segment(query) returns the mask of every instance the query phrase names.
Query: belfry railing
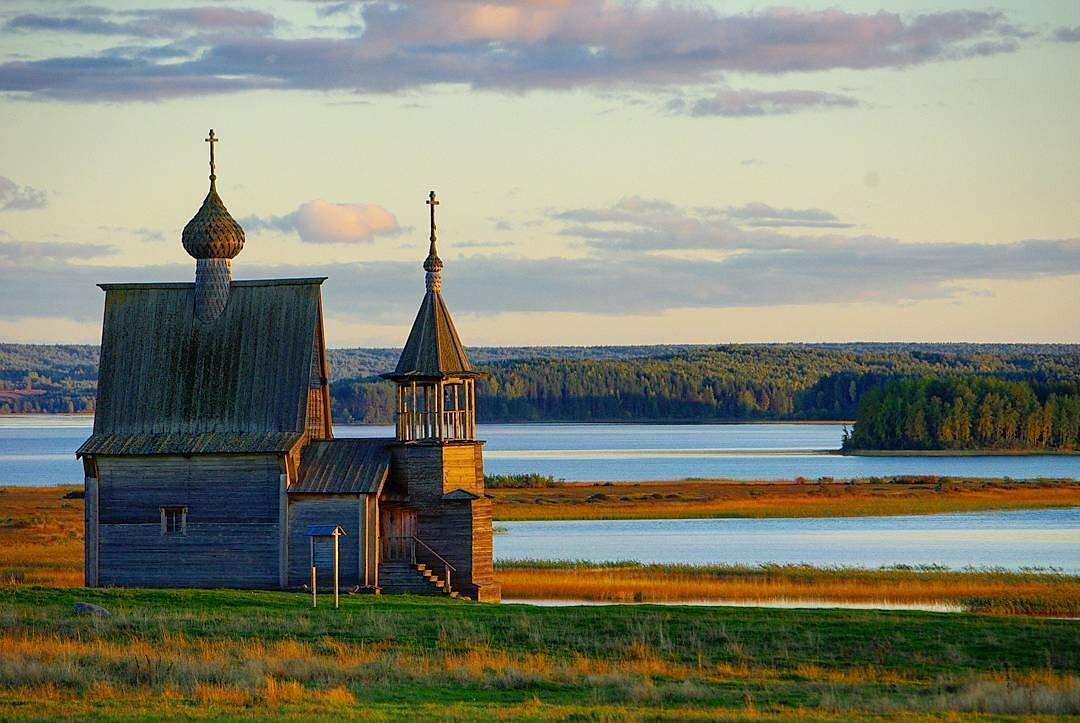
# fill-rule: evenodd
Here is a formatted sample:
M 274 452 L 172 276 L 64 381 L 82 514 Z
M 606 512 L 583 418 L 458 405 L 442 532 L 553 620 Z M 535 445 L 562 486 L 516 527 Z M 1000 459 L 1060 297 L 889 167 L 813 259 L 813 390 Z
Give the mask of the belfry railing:
M 475 382 L 471 379 L 454 381 L 399 383 L 397 405 L 395 417 L 397 438 L 402 441 L 444 440 L 475 440 Z

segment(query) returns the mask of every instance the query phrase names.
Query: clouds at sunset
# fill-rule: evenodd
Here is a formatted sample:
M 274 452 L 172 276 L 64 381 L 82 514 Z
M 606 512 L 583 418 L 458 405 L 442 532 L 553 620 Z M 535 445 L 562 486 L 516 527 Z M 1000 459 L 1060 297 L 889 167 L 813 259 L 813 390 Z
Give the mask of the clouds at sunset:
M 773 218 L 811 225 L 815 219 L 836 218 L 822 209 L 788 209 L 757 202 L 740 208 L 686 209 L 663 200 L 628 197 L 603 208 L 570 210 L 552 215 L 567 237 L 577 238 L 589 250 L 585 257 L 524 258 L 515 253 L 479 253 L 447 258 L 443 288 L 456 311 L 484 315 L 512 312 L 578 312 L 618 316 L 674 310 L 864 302 L 885 303 L 951 298 L 962 282 L 991 279 L 1023 280 L 1080 274 L 1080 239 L 1025 240 L 1000 244 L 937 242 L 907 243 L 880 236 L 790 233 L 752 227 L 756 220 Z M 193 275 L 192 264 L 92 267 L 77 260 L 109 252 L 109 248 L 94 245 L 0 242 L 0 259 L 7 259 L 14 292 L 0 317 L 17 318 L 33 314 L 91 322 L 98 314 L 101 301 L 94 284 L 104 281 L 189 280 Z M 369 321 L 406 322 L 423 287 L 419 260 L 266 265 L 246 262 L 242 254 L 233 263 L 236 278 L 328 275 L 327 306 L 339 311 L 356 309 Z M 277 227 L 318 234 L 321 241 L 358 241 L 365 207 L 328 204 L 324 201 L 305 204 Z M 309 229 L 302 220 L 304 207 L 332 209 Z M 257 228 L 246 222 L 250 242 L 258 244 Z
M 323 15 L 328 24 L 291 29 L 287 35 L 270 32 L 282 23 L 268 13 L 224 8 L 126 11 L 56 7 L 50 12 L 12 14 L 5 19 L 4 33 L 64 31 L 119 39 L 92 53 L 52 54 L 0 63 L 0 89 L 33 97 L 87 101 L 134 101 L 261 89 L 337 90 L 382 93 L 443 84 L 462 84 L 479 89 L 516 92 L 538 89 L 637 88 L 714 84 L 730 71 L 766 75 L 842 69 L 898 68 L 1015 51 L 1026 35 L 1000 13 L 979 11 L 953 11 L 905 17 L 890 12 L 854 13 L 837 10 L 774 9 L 730 15 L 697 3 L 615 4 L 598 0 L 505 3 L 456 1 L 415 2 L 359 3 L 341 12 Z M 694 115 L 759 115 L 855 104 L 851 97 L 812 90 L 777 91 L 723 90 L 686 104 Z
M 710 95 L 693 100 L 680 97 L 669 101 L 667 107 L 670 111 L 695 116 L 750 117 L 788 114 L 809 110 L 835 108 L 849 108 L 858 105 L 857 99 L 848 95 L 806 90 L 760 91 L 745 89 L 721 89 Z
M 267 218 L 249 217 L 242 220 L 243 225 L 252 229 L 268 228 L 286 232 L 295 231 L 302 241 L 310 243 L 353 243 L 372 242 L 377 235 L 389 235 L 397 233 L 401 230 L 394 215 L 381 206 L 368 204 L 348 204 L 332 203 L 322 199 L 316 199 L 302 204 L 293 212 L 286 215 Z
M 25 210 L 43 208 L 48 205 L 48 197 L 46 192 L 26 185 L 20 185 L 11 179 L 0 175 L 0 210 Z
M 744 0 L 6 0 L 0 3 L 0 114 L 7 130 L 0 179 L 0 339 L 83 341 L 99 338 L 103 281 L 190 281 L 195 271 L 178 238 L 206 191 L 207 129 L 216 128 L 220 191 L 249 241 L 233 265 L 235 279 L 326 275 L 325 308 L 336 334 L 333 345 L 401 342 L 423 290 L 430 188 L 437 190 L 445 294 L 466 343 L 650 343 L 668 341 L 894 339 L 1080 341 L 1080 316 L 1050 312 L 1080 306 L 1080 152 L 1074 120 L 1080 116 L 1080 2 L 894 3 L 869 0 L 802 0 L 775 6 Z

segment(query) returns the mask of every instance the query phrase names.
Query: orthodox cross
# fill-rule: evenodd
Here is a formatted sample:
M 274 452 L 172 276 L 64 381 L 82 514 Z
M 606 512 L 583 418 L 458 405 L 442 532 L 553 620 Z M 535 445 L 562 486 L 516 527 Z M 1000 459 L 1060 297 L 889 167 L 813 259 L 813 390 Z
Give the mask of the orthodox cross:
M 204 140 L 209 144 L 210 150 L 210 164 L 211 178 L 212 180 L 216 179 L 215 170 L 215 165 L 214 144 L 219 141 L 215 134 L 214 130 L 210 129 L 208 137 Z
M 435 190 L 429 191 L 429 198 L 425 203 L 430 206 L 430 223 L 431 231 L 430 240 L 433 244 L 436 239 L 435 207 L 440 203 L 436 198 Z

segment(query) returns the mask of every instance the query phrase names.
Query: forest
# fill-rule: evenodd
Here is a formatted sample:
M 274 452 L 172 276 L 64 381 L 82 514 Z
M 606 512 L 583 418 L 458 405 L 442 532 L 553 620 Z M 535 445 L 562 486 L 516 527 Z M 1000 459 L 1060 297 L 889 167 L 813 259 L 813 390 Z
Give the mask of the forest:
M 983 376 L 951 377 L 944 378 L 922 377 L 894 381 L 866 391 L 860 399 L 854 428 L 844 437 L 843 447 L 847 450 L 1080 450 L 1080 382 L 1075 380 L 1054 382 L 1014 381 Z
M 1054 351 L 1006 348 L 947 349 L 891 346 L 885 347 L 778 345 L 733 345 L 713 347 L 687 348 L 657 355 L 626 358 L 541 358 L 501 360 L 477 364 L 491 375 L 477 384 L 480 421 L 707 422 L 789 420 L 854 420 L 859 399 L 866 390 L 909 376 L 971 374 L 1045 382 L 1080 379 L 1080 353 L 1075 349 Z M 393 409 L 393 387 L 378 378 L 337 380 L 332 387 L 334 418 L 344 421 L 387 422 Z
M 476 367 L 490 375 L 478 384 L 480 422 L 544 421 L 649 422 L 697 422 L 855 419 L 860 399 L 870 390 L 904 378 L 965 376 L 970 375 L 1042 385 L 1080 380 L 1080 347 L 1073 345 L 1007 345 L 850 343 L 846 344 L 691 345 L 604 347 L 482 347 L 468 350 Z M 93 346 L 0 344 L 0 413 L 93 411 L 98 348 Z M 389 423 L 393 407 L 393 386 L 376 375 L 393 367 L 398 354 L 397 349 L 328 349 L 333 415 L 336 422 Z

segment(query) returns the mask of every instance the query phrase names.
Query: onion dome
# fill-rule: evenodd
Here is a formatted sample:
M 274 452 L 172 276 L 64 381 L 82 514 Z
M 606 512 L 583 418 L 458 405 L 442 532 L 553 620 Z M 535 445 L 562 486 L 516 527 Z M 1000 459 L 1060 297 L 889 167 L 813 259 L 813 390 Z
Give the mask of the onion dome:
M 185 249 L 194 259 L 231 259 L 238 255 L 243 248 L 245 237 L 243 229 L 229 213 L 217 192 L 214 155 L 214 143 L 218 141 L 212 128 L 207 141 L 210 145 L 210 189 L 199 210 L 183 229 L 182 242 Z

